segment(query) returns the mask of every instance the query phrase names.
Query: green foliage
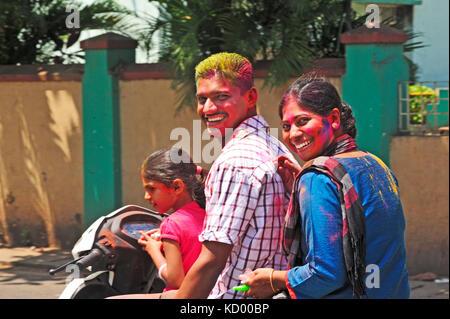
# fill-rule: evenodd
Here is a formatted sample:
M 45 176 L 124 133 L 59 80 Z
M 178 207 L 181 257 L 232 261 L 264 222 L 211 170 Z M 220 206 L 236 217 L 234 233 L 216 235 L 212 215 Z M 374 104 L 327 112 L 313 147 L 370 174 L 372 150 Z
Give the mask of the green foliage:
M 13 1 L 0 1 L 0 64 L 58 63 L 79 61 L 82 57 L 80 52 L 69 53 L 67 51 L 78 39 L 82 30 L 93 29 L 104 29 L 111 30 L 121 21 L 124 15 L 129 14 L 127 10 L 121 7 L 111 0 L 96 1 L 91 5 L 84 5 L 80 2 L 73 0 L 17 0 Z M 65 12 L 68 6 L 80 9 L 80 28 L 67 28 L 66 19 L 71 12 Z
M 195 106 L 195 93 L 194 70 L 196 64 L 213 53 L 222 52 L 236 52 L 248 58 L 251 62 L 266 61 L 270 67 L 268 75 L 265 80 L 265 85 L 272 87 L 282 84 L 290 77 L 300 75 L 310 61 L 324 57 L 344 57 L 344 48 L 340 44 L 340 34 L 351 28 L 362 25 L 366 21 L 361 18 L 355 19 L 350 8 L 351 0 L 194 0 L 161 0 L 152 2 L 158 4 L 159 16 L 155 19 L 147 19 L 148 27 L 140 33 L 139 40 L 151 48 L 151 40 L 156 34 L 159 39 L 159 61 L 169 62 L 176 77 L 172 86 L 179 94 L 179 108 L 186 105 Z

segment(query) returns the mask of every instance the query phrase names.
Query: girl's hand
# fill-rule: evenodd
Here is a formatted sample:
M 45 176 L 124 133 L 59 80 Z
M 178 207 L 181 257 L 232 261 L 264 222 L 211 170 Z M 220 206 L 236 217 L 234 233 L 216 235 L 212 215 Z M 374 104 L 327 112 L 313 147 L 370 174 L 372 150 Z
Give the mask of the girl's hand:
M 292 162 L 288 157 L 281 155 L 274 162 L 277 168 L 278 173 L 281 177 L 285 188 L 290 194 L 292 192 L 293 186 L 295 179 L 295 178 L 300 171 L 301 169 L 298 165 Z
M 252 275 L 247 277 L 251 277 L 243 283 L 249 286 L 249 290 L 244 293 L 245 296 L 249 296 L 254 298 L 265 299 L 270 299 L 274 293 L 270 284 L 270 276 L 273 270 L 272 268 L 261 268 L 254 270 Z
M 144 246 L 143 249 L 145 250 L 152 256 L 156 253 L 160 253 L 162 243 L 160 239 L 161 238 L 155 239 L 151 237 L 156 235 L 154 234 L 159 234 L 159 229 L 155 229 L 145 233 L 141 231 L 141 233 L 140 231 L 141 237 L 138 241 L 138 243 Z
M 162 240 L 160 239 L 161 233 L 160 235 L 160 230 L 158 227 L 157 229 L 153 229 L 145 233 L 148 235 L 153 239 L 158 241 Z

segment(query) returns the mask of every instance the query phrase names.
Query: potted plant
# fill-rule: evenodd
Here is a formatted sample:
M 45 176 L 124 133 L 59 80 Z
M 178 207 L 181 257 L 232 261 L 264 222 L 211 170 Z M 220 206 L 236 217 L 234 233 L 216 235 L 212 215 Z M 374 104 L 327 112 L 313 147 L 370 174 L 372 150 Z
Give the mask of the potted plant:
M 410 105 L 409 109 L 410 117 L 410 124 L 423 126 L 426 125 L 427 106 L 435 103 L 436 98 L 436 94 L 434 90 L 426 86 L 419 85 L 409 85 L 409 91 Z

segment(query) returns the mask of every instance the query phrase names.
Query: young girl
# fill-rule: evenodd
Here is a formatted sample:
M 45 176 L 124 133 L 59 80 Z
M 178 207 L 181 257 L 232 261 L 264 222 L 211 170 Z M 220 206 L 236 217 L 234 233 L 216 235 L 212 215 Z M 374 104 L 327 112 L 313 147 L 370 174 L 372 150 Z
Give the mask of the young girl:
M 141 168 L 141 176 L 145 192 L 145 197 L 157 212 L 161 214 L 173 211 L 161 224 L 159 230 L 155 230 L 145 233 L 141 232 L 142 237 L 138 241 L 150 255 L 158 270 L 158 275 L 168 284 L 164 291 L 178 289 L 188 271 L 200 253 L 201 247 L 198 237 L 201 231 L 205 214 L 205 197 L 203 187 L 204 173 L 200 167 L 195 165 L 187 154 L 180 149 L 173 148 L 160 150 L 150 155 L 144 162 Z

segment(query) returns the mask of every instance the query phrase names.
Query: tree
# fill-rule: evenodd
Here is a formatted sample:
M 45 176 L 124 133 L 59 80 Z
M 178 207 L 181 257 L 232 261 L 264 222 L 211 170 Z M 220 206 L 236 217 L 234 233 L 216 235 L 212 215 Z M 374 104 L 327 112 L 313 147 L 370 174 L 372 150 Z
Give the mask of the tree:
M 284 83 L 293 74 L 300 74 L 311 60 L 324 57 L 342 57 L 345 49 L 339 44 L 340 34 L 351 28 L 362 25 L 364 21 L 361 17 L 357 19 L 352 15 L 350 0 L 177 0 L 158 0 L 159 16 L 147 20 L 148 25 L 139 32 L 139 39 L 150 49 L 153 36 L 159 33 L 159 61 L 169 62 L 175 75 L 173 87 L 179 94 L 179 107 L 195 105 L 195 84 L 193 76 L 195 65 L 211 54 L 223 51 L 236 52 L 246 57 L 252 62 L 266 61 L 270 65 L 269 72 L 264 84 L 272 87 Z
M 60 63 L 67 62 L 82 61 L 82 54 L 78 52 L 70 52 L 66 51 L 78 40 L 82 30 L 93 29 L 100 29 L 113 30 L 125 16 L 131 13 L 111 0 L 105 0 L 97 1 L 90 5 L 84 5 L 80 2 L 73 0 L 23 0 L 5 1 L 1 0 L 0 5 L 0 64 Z M 79 10 L 79 27 L 70 28 L 66 23 L 67 17 L 72 13 L 66 9 L 71 7 Z

